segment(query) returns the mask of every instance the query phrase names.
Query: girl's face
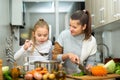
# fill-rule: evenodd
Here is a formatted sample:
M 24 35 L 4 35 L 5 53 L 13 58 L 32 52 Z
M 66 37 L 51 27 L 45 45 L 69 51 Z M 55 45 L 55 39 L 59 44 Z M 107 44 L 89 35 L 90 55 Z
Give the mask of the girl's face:
M 83 26 L 79 24 L 79 20 L 74 20 L 70 19 L 70 29 L 71 35 L 75 36 L 79 35 L 83 33 L 86 27 L 86 25 Z
M 47 41 L 48 40 L 49 32 L 47 28 L 45 27 L 38 27 L 35 32 L 34 35 L 36 42 L 41 43 L 43 43 Z

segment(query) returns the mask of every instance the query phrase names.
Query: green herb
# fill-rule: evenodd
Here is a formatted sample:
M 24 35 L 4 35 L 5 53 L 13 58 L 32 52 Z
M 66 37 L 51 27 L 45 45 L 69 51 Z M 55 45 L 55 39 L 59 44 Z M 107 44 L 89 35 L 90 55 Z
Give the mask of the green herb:
M 75 73 L 71 75 L 73 76 L 82 76 L 86 74 L 83 72 L 79 72 L 81 73 Z
M 120 70 L 116 70 L 115 72 L 116 74 L 120 74 Z

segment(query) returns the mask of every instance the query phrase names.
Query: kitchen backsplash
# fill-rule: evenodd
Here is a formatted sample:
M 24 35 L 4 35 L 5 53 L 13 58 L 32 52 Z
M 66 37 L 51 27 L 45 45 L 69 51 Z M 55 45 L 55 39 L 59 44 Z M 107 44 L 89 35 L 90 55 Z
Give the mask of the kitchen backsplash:
M 6 39 L 6 38 L 10 36 L 10 29 L 9 25 L 3 26 L 5 25 L 0 25 L 0 58 L 3 59 L 3 65 L 6 64 L 5 61 L 6 58 L 5 57 L 6 54 L 5 49 L 7 46 L 6 42 L 7 44 Z

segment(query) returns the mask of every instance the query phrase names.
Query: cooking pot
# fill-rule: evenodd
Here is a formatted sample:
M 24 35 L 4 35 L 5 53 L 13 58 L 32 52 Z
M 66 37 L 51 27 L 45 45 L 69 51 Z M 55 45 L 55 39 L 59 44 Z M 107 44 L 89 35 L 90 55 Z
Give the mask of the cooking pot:
M 50 73 L 54 71 L 58 71 L 58 67 L 60 62 L 53 60 L 49 60 L 45 61 L 36 61 L 34 62 L 34 66 L 35 68 L 40 67 L 44 67 L 49 71 L 47 72 L 51 72 Z

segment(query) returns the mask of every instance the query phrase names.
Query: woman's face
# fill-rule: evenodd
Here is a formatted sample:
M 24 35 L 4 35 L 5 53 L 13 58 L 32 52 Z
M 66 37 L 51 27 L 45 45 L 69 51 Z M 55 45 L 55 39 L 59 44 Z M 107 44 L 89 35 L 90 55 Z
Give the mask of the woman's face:
M 85 26 L 81 26 L 79 23 L 79 20 L 74 20 L 70 19 L 70 29 L 71 35 L 75 36 L 79 35 L 83 33 L 86 27 L 86 24 Z
M 36 42 L 41 43 L 43 43 L 48 40 L 49 32 L 47 28 L 45 27 L 38 27 L 35 32 L 34 35 Z

